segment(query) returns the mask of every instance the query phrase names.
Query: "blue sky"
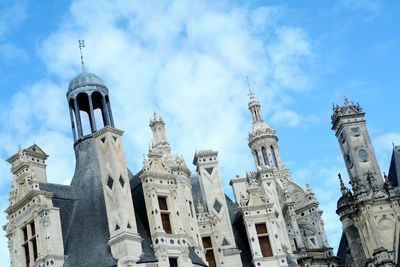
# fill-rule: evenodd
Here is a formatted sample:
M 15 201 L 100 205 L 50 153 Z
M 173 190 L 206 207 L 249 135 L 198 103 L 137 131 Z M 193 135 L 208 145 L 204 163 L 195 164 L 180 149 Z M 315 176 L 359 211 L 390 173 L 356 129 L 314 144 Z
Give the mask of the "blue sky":
M 124 142 L 128 166 L 134 173 L 141 168 L 142 158 L 151 139 L 151 132 L 147 124 L 154 109 L 161 114 L 166 122 L 167 135 L 175 153 L 182 154 L 191 170 L 195 171 L 191 163 L 195 149 L 218 149 L 223 182 L 229 196 L 233 196 L 228 181 L 237 174 L 243 175 L 255 167 L 247 143 L 247 136 L 251 126 L 251 116 L 247 109 L 248 96 L 245 76 L 248 75 L 257 99 L 261 102 L 263 117 L 277 132 L 282 159 L 291 172 L 293 180 L 304 187 L 307 179 L 320 202 L 330 245 L 336 249 L 340 238 L 341 226 L 334 209 L 340 192 L 336 173 L 341 172 L 347 176 L 338 144 L 330 125 L 332 101 L 342 105 L 344 96 L 359 102 L 366 112 L 367 125 L 381 169 L 387 172 L 390 160 L 392 143 L 400 144 L 399 116 L 400 54 L 400 1 L 222 1 L 218 2 L 174 1 L 153 1 L 149 3 L 126 1 L 39 1 L 33 2 L 0 0 L 0 116 L 2 123 L 0 127 L 0 206 L 4 210 L 8 205 L 8 195 L 12 178 L 8 165 L 4 160 L 16 152 L 20 143 L 25 148 L 36 142 L 48 155 L 48 182 L 68 183 L 73 174 L 74 166 L 73 142 L 65 94 L 69 82 L 80 70 L 77 40 L 84 39 L 86 43 L 84 54 L 88 70 L 102 77 L 109 89 L 116 127 L 125 131 Z M 0 236 L 0 259 L 8 258 L 6 239 Z M 3 226 L 6 222 L 3 215 L 0 221 Z

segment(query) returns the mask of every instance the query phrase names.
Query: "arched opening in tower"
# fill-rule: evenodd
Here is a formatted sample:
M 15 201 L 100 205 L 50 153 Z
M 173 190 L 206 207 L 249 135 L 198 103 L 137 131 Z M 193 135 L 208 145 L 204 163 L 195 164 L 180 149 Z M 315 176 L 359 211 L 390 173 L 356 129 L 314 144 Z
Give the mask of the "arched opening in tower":
M 81 120 L 83 134 L 84 136 L 92 133 L 91 124 L 89 101 L 88 95 L 85 93 L 80 93 L 77 97 L 78 106 L 80 111 L 79 113 Z
M 97 92 L 93 92 L 91 96 L 93 105 L 93 109 L 94 117 L 96 124 L 97 128 L 100 129 L 104 127 L 107 123 L 105 117 L 103 103 L 103 96 L 101 93 Z

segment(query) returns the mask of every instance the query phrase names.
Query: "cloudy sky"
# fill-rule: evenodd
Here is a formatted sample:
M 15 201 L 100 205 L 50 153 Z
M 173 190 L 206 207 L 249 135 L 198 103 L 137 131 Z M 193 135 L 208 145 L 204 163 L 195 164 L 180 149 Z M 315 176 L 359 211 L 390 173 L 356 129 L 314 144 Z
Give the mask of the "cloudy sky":
M 191 163 L 195 149 L 218 149 L 223 182 L 228 195 L 232 196 L 229 180 L 237 174 L 243 175 L 255 167 L 246 141 L 251 125 L 251 116 L 247 109 L 247 75 L 261 104 L 264 119 L 277 131 L 282 159 L 291 172 L 293 180 L 304 186 L 307 179 L 319 199 L 330 244 L 336 249 L 340 238 L 341 226 L 335 211 L 336 201 L 339 197 L 338 172 L 346 173 L 338 144 L 330 125 L 332 101 L 343 104 L 343 95 L 359 102 L 367 113 L 366 118 L 368 127 L 382 172 L 388 170 L 393 142 L 400 146 L 399 112 L 400 60 L 400 2 L 396 1 L 208 1 L 35 1 L 22 1 L 0 0 L 0 156 L 0 208 L 6 210 L 12 177 L 5 159 L 17 152 L 18 146 L 27 147 L 36 142 L 49 155 L 47 172 L 49 182 L 68 184 L 74 172 L 73 140 L 65 94 L 70 80 L 80 72 L 78 40 L 85 39 L 84 54 L 87 70 L 100 76 L 108 86 L 116 127 L 125 131 L 124 142 L 128 166 L 134 173 L 140 170 L 143 156 L 152 138 L 148 123 L 153 111 L 160 113 L 166 122 L 167 135 L 175 153 L 182 154 L 191 170 L 195 171 Z M 7 241 L 0 232 L 0 258 L 3 263 L 8 257 Z M 1 225 L 6 224 L 5 215 L 0 217 Z

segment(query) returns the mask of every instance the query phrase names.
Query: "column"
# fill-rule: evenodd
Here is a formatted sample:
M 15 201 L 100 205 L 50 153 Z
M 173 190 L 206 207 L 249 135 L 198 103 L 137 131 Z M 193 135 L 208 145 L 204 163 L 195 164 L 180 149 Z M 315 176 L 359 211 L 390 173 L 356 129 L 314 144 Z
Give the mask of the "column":
M 105 100 L 105 96 L 102 95 L 102 108 L 103 120 L 104 126 L 110 126 L 110 121 L 109 117 L 108 108 Z
M 80 111 L 77 101 L 76 97 L 74 100 L 75 116 L 77 124 L 78 132 L 78 138 L 82 137 L 83 135 L 82 124 L 81 122 Z
M 73 113 L 71 105 L 69 105 L 70 116 L 72 129 L 74 141 L 76 140 L 76 132 L 75 125 L 73 117 Z
M 112 113 L 110 104 L 109 100 L 107 101 L 106 102 L 107 106 L 110 120 L 111 126 L 114 127 L 114 123 Z
M 91 95 L 88 95 L 89 105 L 89 113 L 90 119 L 89 117 L 91 128 L 92 133 L 96 132 L 97 131 L 96 126 L 94 114 L 93 110 L 93 106 L 92 99 Z

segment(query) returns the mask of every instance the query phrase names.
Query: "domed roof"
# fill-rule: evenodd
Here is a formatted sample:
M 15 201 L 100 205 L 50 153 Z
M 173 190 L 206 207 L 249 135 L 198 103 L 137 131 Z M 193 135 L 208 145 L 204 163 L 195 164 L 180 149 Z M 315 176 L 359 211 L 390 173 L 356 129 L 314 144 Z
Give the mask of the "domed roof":
M 102 88 L 107 89 L 107 88 L 101 78 L 94 74 L 92 73 L 84 72 L 74 77 L 69 84 L 68 88 L 67 95 L 75 89 L 87 86 L 101 87 Z
M 350 200 L 348 195 L 342 195 L 339 199 L 337 203 L 337 207 L 338 209 L 343 206 L 347 205 L 349 203 L 349 199 Z

